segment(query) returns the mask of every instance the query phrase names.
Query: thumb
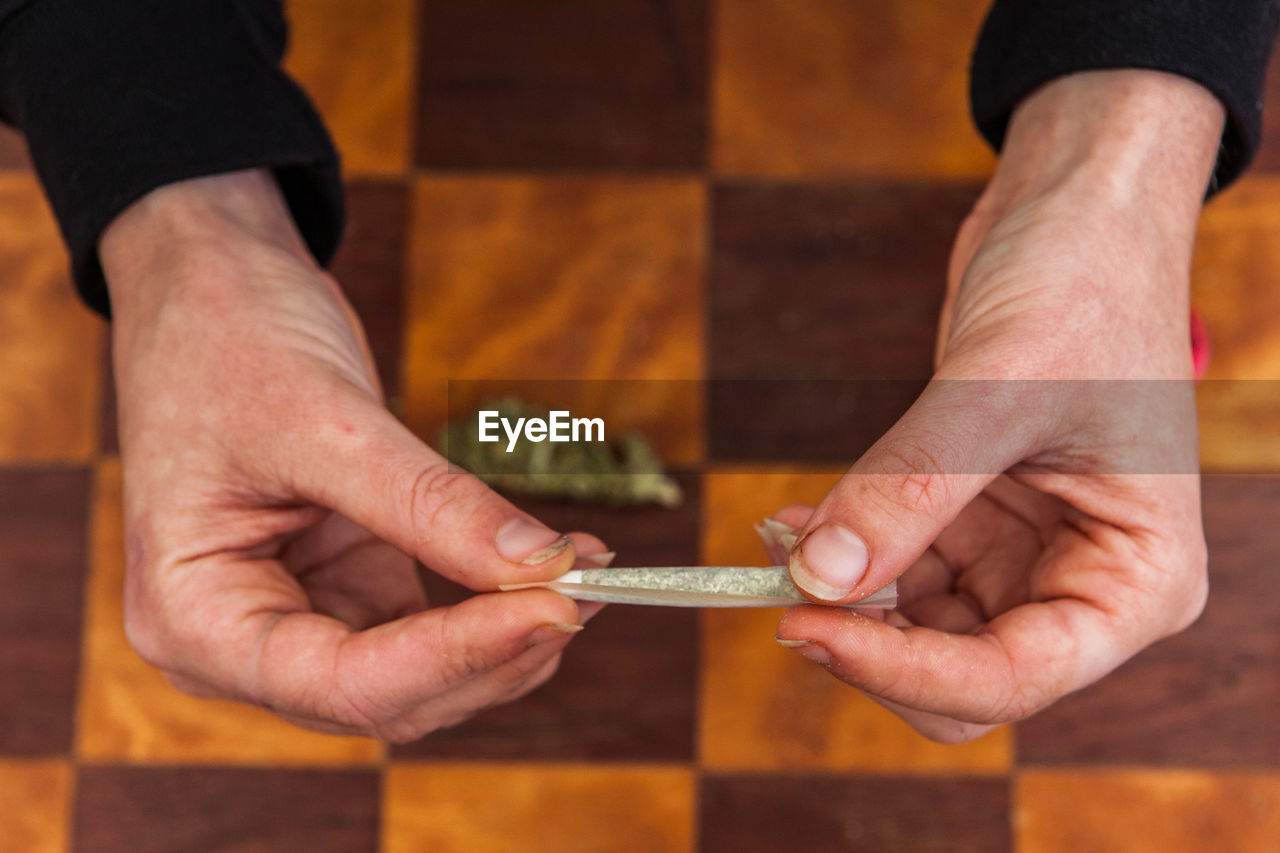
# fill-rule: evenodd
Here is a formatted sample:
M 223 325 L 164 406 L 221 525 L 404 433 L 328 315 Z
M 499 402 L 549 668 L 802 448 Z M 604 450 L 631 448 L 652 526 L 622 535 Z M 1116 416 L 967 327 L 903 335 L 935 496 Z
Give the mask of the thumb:
M 810 598 L 826 603 L 843 603 L 861 599 L 898 577 L 918 559 L 941 532 L 997 475 L 1029 455 L 1037 442 L 1037 424 L 1023 416 L 1028 400 L 1013 400 L 1013 382 L 934 379 L 905 415 L 852 466 L 814 511 L 789 554 L 791 580 Z
M 389 412 L 363 398 L 348 399 L 337 417 L 300 441 L 282 442 L 294 490 L 309 501 L 335 510 L 441 574 L 473 589 L 494 590 L 500 584 L 553 578 L 571 569 L 576 556 L 573 542 L 500 497 L 477 478 L 453 465 L 417 438 Z

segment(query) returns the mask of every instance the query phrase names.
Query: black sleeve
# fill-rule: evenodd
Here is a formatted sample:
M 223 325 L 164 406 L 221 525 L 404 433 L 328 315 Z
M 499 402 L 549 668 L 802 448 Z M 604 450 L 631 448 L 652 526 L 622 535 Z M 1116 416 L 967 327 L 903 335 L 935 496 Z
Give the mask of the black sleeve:
M 0 0 L 0 118 L 23 131 L 35 166 L 67 244 L 75 283 L 89 306 L 109 315 L 108 297 L 97 251 L 98 236 L 119 212 L 152 189 L 180 180 L 257 167 L 272 168 L 308 247 L 320 263 L 327 263 L 338 246 L 343 225 L 343 203 L 337 154 L 318 114 L 303 92 L 279 67 L 288 32 L 279 0 Z
M 978 39 L 971 68 L 971 107 L 979 130 L 997 150 L 1001 147 L 1012 111 L 1023 98 L 1049 80 L 1077 71 L 1119 68 L 1143 68 L 1174 73 L 1194 80 L 1213 92 L 1227 108 L 1228 120 L 1214 177 L 1213 190 L 1224 188 L 1245 169 L 1258 147 L 1261 130 L 1262 95 L 1267 62 L 1276 34 L 1279 0 L 995 0 Z

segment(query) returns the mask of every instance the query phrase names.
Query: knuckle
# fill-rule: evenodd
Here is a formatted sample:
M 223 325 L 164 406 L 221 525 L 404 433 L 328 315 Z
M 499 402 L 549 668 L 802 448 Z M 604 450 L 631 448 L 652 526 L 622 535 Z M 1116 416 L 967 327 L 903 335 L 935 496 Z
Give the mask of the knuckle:
M 494 661 L 492 652 L 472 646 L 465 646 L 447 659 L 446 676 L 453 682 L 460 682 L 488 672 L 501 666 L 501 661 Z
M 380 706 L 359 690 L 340 681 L 337 686 L 337 696 L 331 697 L 326 708 L 317 711 L 314 715 L 349 727 L 366 736 L 388 741 L 403 742 L 397 739 L 405 730 L 399 725 L 400 715 Z
M 125 580 L 123 588 L 123 628 L 127 641 L 140 658 L 151 666 L 164 670 L 172 669 L 173 659 L 171 629 L 166 624 L 166 610 L 163 605 L 163 595 L 158 587 L 165 572 L 164 564 L 157 549 L 150 544 L 141 524 L 135 522 L 127 524 L 125 544 Z
M 192 697 L 204 699 L 215 699 L 238 698 L 197 680 L 171 671 L 165 671 L 163 676 L 167 683 L 176 690 Z
M 888 448 L 880 455 L 878 469 L 873 472 L 867 483 L 885 503 L 903 508 L 913 513 L 932 514 L 942 507 L 949 505 L 951 491 L 948 478 L 944 474 L 937 455 L 917 443 L 905 444 L 900 443 Z
M 435 663 L 436 679 L 443 689 L 448 689 L 477 675 L 490 671 L 505 662 L 500 653 L 489 646 L 466 641 L 474 629 L 468 622 L 459 620 L 457 608 L 450 608 L 444 612 L 443 617 L 435 626 L 435 635 L 431 647 L 439 650 Z
M 970 742 L 990 732 L 1000 724 L 990 723 L 976 723 L 951 719 L 945 719 L 918 724 L 913 723 L 913 727 L 925 737 L 937 743 L 948 745 L 956 745 Z
M 1053 704 L 1056 697 L 1046 690 L 1038 687 L 1030 687 L 1023 685 L 1000 708 L 985 715 L 977 722 L 987 725 L 1000 725 L 1014 723 L 1026 719 Z
M 464 471 L 452 469 L 448 464 L 433 463 L 425 466 L 415 474 L 410 482 L 408 500 L 411 524 L 416 544 L 422 545 L 432 540 L 442 520 L 474 499 L 476 494 L 476 482 L 472 476 Z
M 385 730 L 377 729 L 369 729 L 362 731 L 363 735 L 374 739 L 381 740 L 394 745 L 404 745 L 415 742 L 435 730 L 434 728 L 421 729 L 416 727 L 392 727 Z
M 419 740 L 442 726 L 440 720 L 433 720 L 429 722 L 414 719 L 406 714 L 383 720 L 368 720 L 360 722 L 346 723 L 353 731 L 360 735 L 392 744 L 402 745 Z
M 136 609 L 132 612 L 125 610 L 124 629 L 129 644 L 143 661 L 156 668 L 166 669 L 169 659 L 165 645 L 160 639 L 153 621 L 137 614 Z
M 142 588 L 142 584 L 131 581 L 126 584 L 123 620 L 123 628 L 128 642 L 141 659 L 150 665 L 163 670 L 169 668 L 171 661 L 171 647 L 159 608 L 152 603 L 153 597 Z
M 1180 579 L 1176 605 L 1173 612 L 1174 618 L 1170 634 L 1176 634 L 1187 629 L 1199 619 L 1207 604 L 1209 592 L 1208 565 L 1207 551 L 1202 538 L 1188 559 L 1187 566 Z
M 499 669 L 495 674 L 499 686 L 497 702 L 504 702 L 527 689 L 533 689 L 548 679 L 555 670 L 561 656 L 558 654 L 549 660 L 538 658 L 532 655 L 522 655 L 515 658 Z
M 993 726 L 1011 723 L 1024 719 L 1053 703 L 1062 692 L 1056 683 L 1043 682 L 1020 671 L 1016 663 L 1017 657 L 1012 654 L 1002 638 L 996 633 L 987 630 L 979 636 L 995 647 L 1006 662 L 1007 671 L 997 683 L 1001 686 L 991 692 L 990 699 L 979 713 L 967 720 L 971 724 Z M 1063 649 L 1060 653 L 1069 658 L 1075 651 L 1071 649 Z
M 455 727 L 464 724 L 480 714 L 483 708 L 464 708 L 454 709 L 440 714 L 422 727 L 416 737 L 410 739 L 417 739 L 438 731 Z

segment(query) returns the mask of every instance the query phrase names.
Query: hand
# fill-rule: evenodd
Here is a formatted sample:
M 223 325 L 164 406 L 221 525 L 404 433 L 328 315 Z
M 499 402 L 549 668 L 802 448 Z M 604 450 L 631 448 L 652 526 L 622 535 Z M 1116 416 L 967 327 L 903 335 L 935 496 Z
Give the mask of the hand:
M 1014 116 L 997 173 L 959 234 L 953 253 L 933 381 L 905 416 L 853 466 L 816 509 L 788 507 L 777 518 L 804 529 L 790 556 L 791 577 L 815 601 L 845 602 L 861 598 L 899 576 L 900 607 L 879 620 L 822 607 L 800 607 L 783 616 L 777 636 L 938 741 L 962 741 L 1032 713 L 1100 678 L 1144 647 L 1189 625 L 1201 612 L 1207 592 L 1188 328 L 1190 256 L 1196 221 L 1223 128 L 1223 110 L 1211 94 L 1189 81 L 1155 72 L 1115 71 L 1078 74 L 1050 83 L 1024 102 Z
M 127 543 L 126 630 L 139 653 L 188 693 L 249 701 L 309 728 L 405 741 L 465 718 L 481 708 L 518 697 L 550 677 L 568 640 L 592 612 L 555 593 L 539 590 L 476 596 L 457 606 L 428 610 L 413 559 L 476 590 L 494 590 L 499 583 L 549 579 L 573 567 L 576 554 L 603 552 L 602 542 L 581 534 L 565 538 L 526 515 L 424 446 L 385 410 L 377 377 L 359 323 L 334 282 L 314 265 L 269 174 L 246 172 L 174 184 L 146 195 L 112 222 L 99 246 L 114 305 L 113 346 L 119 397 Z

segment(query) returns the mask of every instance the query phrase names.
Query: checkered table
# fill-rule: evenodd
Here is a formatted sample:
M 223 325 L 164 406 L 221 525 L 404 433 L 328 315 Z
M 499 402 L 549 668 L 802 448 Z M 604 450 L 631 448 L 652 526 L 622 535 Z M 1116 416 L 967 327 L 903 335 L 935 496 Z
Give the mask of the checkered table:
M 1272 133 L 1253 173 L 1205 212 L 1195 262 L 1196 301 L 1216 340 L 1211 379 L 1200 388 L 1205 517 L 1211 547 L 1212 600 L 1194 628 L 1143 653 L 1111 677 L 1034 718 L 959 747 L 932 744 L 854 691 L 771 641 L 778 612 L 610 607 L 574 641 L 554 682 L 531 696 L 405 747 L 301 732 L 253 708 L 184 697 L 132 654 L 121 629 L 120 475 L 104 324 L 75 303 L 55 229 L 16 137 L 0 137 L 0 722 L 0 849 L 101 851 L 872 850 L 1280 850 L 1280 524 L 1280 382 L 1280 362 L 1280 133 Z M 425 439 L 440 425 L 449 379 L 725 380 L 863 377 L 926 378 L 950 239 L 994 163 L 966 118 L 966 60 L 985 2 L 834 0 L 555 1 L 293 0 L 290 67 L 316 99 L 345 155 L 351 223 L 335 272 L 363 317 L 395 409 Z M 619 565 L 760 562 L 750 523 L 784 503 L 820 500 L 842 465 L 779 449 L 757 457 L 718 453 L 703 410 L 676 395 L 636 415 L 678 471 L 687 499 L 678 509 L 613 510 L 521 500 L 552 525 L 594 531 L 619 552 Z M 463 593 L 428 576 L 435 603 Z M 765 408 L 752 416 L 781 425 L 794 414 Z

